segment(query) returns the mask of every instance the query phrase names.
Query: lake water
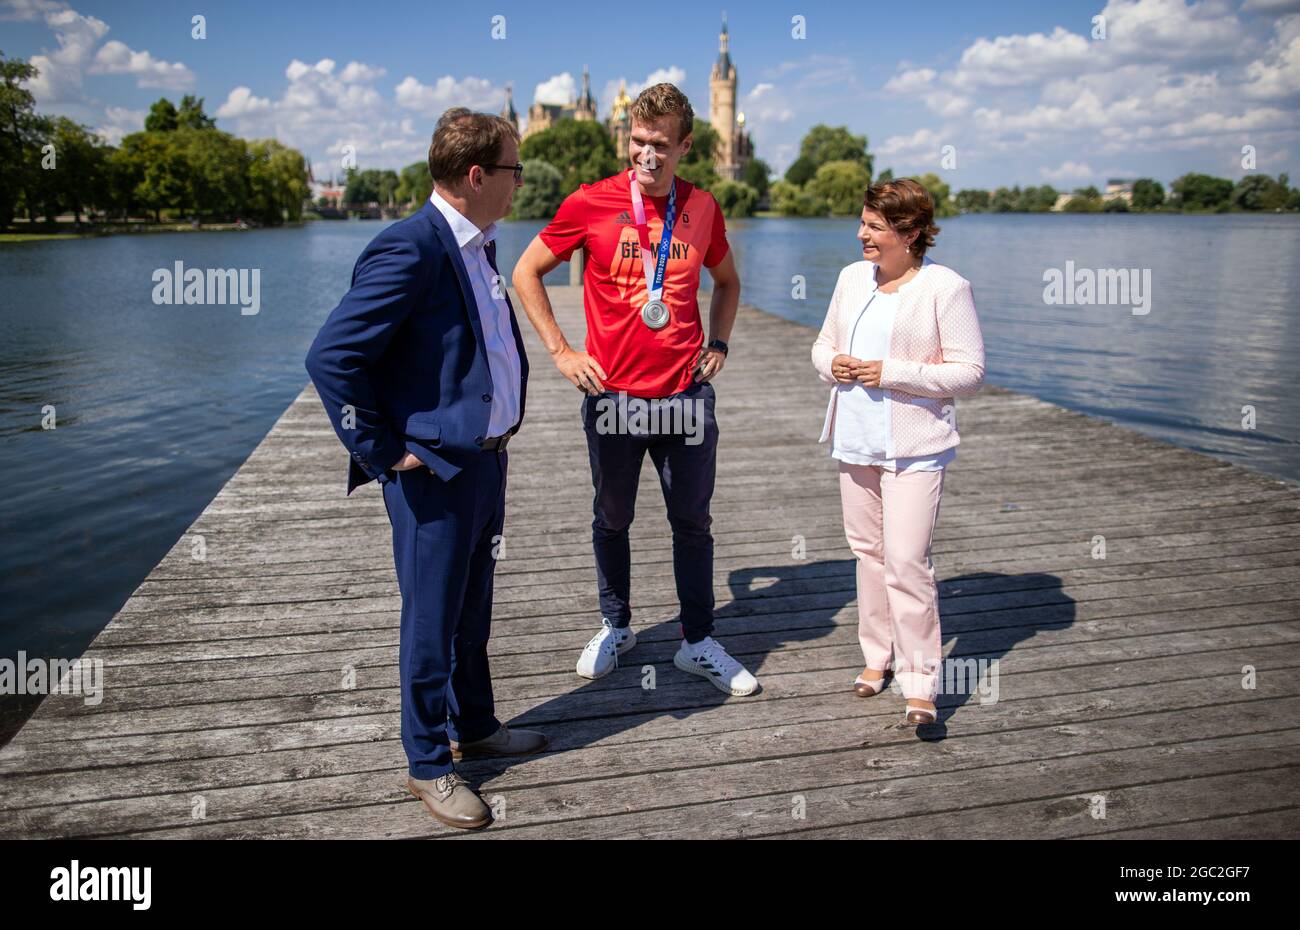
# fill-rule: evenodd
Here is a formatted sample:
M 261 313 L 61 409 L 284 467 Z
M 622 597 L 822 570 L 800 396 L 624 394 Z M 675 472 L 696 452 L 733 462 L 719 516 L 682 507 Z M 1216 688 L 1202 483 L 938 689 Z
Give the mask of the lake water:
M 126 236 L 44 243 L 0 244 L 0 460 L 7 486 L 0 508 L 0 655 L 78 655 L 224 484 L 306 383 L 303 356 L 321 322 L 346 289 L 357 253 L 383 223 L 339 222 L 292 229 Z M 931 256 L 971 279 L 987 345 L 989 380 L 1277 476 L 1300 480 L 1300 407 L 1288 393 L 1300 384 L 1293 367 L 1300 352 L 1300 218 L 1292 216 L 978 215 L 945 219 Z M 729 223 L 747 303 L 811 325 L 820 325 L 840 267 L 859 258 L 854 219 L 754 219 Z M 187 267 L 259 268 L 261 312 L 243 316 L 236 307 L 154 305 L 152 273 L 179 261 Z M 1131 268 L 1151 270 L 1150 311 L 1136 316 L 1128 306 L 1049 305 L 1044 302 L 1044 269 L 1065 269 L 1068 260 L 1078 269 Z M 503 223 L 498 256 L 505 275 L 542 223 Z M 45 405 L 55 407 L 56 429 L 41 428 Z M 1255 408 L 1255 429 L 1242 429 L 1243 406 Z M 792 298 L 794 276 L 803 275 L 806 297 Z M 734 352 L 746 351 L 743 326 L 733 335 Z M 566 267 L 553 280 L 567 284 Z

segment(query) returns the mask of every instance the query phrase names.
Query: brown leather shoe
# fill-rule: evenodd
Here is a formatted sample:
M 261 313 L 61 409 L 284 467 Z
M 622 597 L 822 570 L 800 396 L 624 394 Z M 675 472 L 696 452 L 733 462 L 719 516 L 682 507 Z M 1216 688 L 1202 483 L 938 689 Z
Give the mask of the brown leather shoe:
M 408 777 L 407 786 L 409 791 L 422 802 L 435 819 L 447 826 L 464 829 L 476 829 L 487 825 L 492 819 L 490 809 L 460 775 L 454 771 L 432 780 L 420 780 Z
M 453 760 L 459 761 L 463 758 L 526 755 L 539 752 L 549 744 L 549 739 L 539 731 L 523 729 L 511 729 L 503 724 L 490 736 L 484 739 L 467 743 L 450 742 Z

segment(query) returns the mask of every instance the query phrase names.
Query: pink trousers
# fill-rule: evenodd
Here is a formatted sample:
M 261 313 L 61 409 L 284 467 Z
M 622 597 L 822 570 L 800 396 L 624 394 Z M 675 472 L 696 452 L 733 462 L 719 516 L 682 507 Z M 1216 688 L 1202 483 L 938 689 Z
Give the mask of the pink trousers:
M 933 702 L 939 690 L 942 652 L 937 588 L 930 553 L 933 529 L 938 513 L 945 470 L 894 472 L 882 467 L 838 463 L 845 534 L 855 558 L 859 619 L 859 638 L 867 668 L 878 670 L 892 669 L 905 697 Z

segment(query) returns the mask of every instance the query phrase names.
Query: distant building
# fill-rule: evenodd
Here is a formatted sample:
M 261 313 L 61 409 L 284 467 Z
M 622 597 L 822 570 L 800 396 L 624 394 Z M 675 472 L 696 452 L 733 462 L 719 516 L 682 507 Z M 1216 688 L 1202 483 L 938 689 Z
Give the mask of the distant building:
M 312 207 L 324 206 L 328 208 L 337 209 L 344 203 L 345 181 L 337 181 L 332 177 L 327 181 L 316 181 L 309 163 L 308 168 L 308 187 Z
M 720 47 L 719 55 L 712 68 L 710 79 L 710 121 L 719 138 L 714 155 L 716 172 L 721 179 L 738 180 L 753 154 L 752 140 L 746 131 L 744 114 L 736 112 L 737 72 L 729 54 L 729 36 L 725 16 L 719 37 Z
M 1108 179 L 1102 201 L 1107 202 L 1115 200 L 1122 200 L 1127 204 L 1131 205 L 1133 193 L 1133 180 Z
M 1059 194 L 1051 209 L 1053 211 L 1058 212 L 1063 210 L 1065 206 L 1074 196 L 1073 192 Z
M 584 65 L 583 72 L 582 91 L 577 100 L 564 104 L 553 104 L 535 103 L 530 107 L 528 115 L 528 124 L 523 134 L 524 139 L 538 132 L 550 128 L 563 119 L 588 120 L 597 121 L 596 101 L 591 93 L 588 69 Z

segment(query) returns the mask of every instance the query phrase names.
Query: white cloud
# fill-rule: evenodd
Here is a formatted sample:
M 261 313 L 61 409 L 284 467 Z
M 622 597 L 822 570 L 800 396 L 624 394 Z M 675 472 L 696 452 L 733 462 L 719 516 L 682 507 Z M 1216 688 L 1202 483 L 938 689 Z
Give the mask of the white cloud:
M 136 77 L 136 87 L 148 88 L 183 89 L 193 86 L 195 76 L 183 63 L 159 60 L 147 51 L 138 51 L 115 39 L 100 44 L 109 31 L 108 23 L 93 16 L 83 15 L 63 4 L 38 0 L 11 1 L 5 5 L 5 18 L 30 21 L 41 17 L 52 33 L 59 47 L 30 56 L 30 62 L 37 70 L 37 75 L 27 84 L 39 106 L 52 112 L 69 112 L 81 120 L 91 113 L 93 119 L 106 112 L 100 103 L 86 95 L 83 88 L 85 75 L 127 75 Z
M 1066 181 L 1085 180 L 1093 178 L 1096 174 L 1090 166 L 1086 163 L 1066 161 L 1056 168 L 1040 167 L 1040 174 L 1047 179 L 1054 181 Z
M 386 74 L 383 68 L 354 60 L 341 68 L 333 59 L 323 58 L 313 64 L 293 58 L 284 71 L 287 83 L 278 95 L 260 95 L 247 85 L 233 88 L 216 112 L 224 127 L 247 137 L 272 136 L 305 152 L 319 178 L 341 174 L 341 155 L 354 154 L 359 168 L 397 168 L 424 158 L 435 118 L 451 106 L 463 105 L 480 111 L 496 111 L 504 101 L 504 89 L 483 78 L 443 76 L 429 85 L 408 74 L 393 89 L 391 97 L 382 93 L 375 83 Z
M 219 106 L 214 115 L 218 118 L 225 119 L 231 119 L 249 116 L 264 111 L 271 110 L 272 104 L 269 99 L 254 96 L 250 88 L 242 85 L 231 90 L 226 100 Z
M 66 8 L 66 4 L 55 0 L 4 0 L 0 10 L 0 21 L 33 21 L 41 19 L 48 13 L 58 11 Z
M 144 88 L 157 88 L 180 90 L 193 87 L 195 75 L 184 64 L 156 59 L 147 51 L 134 51 L 120 41 L 110 40 L 99 49 L 89 70 L 91 74 L 126 74 L 137 76 L 137 86 Z
M 900 176 L 910 173 L 910 169 L 919 168 L 919 173 L 936 170 L 939 164 L 942 146 L 952 141 L 943 137 L 937 132 L 928 128 L 922 128 L 910 134 L 901 134 L 888 137 L 883 143 L 874 148 L 873 153 L 876 159 L 876 170 L 880 171 L 884 169 L 883 160 L 888 160 L 899 168 L 894 173 Z
M 1275 24 L 1275 34 L 1261 57 L 1248 65 L 1246 71 L 1247 82 L 1244 88 L 1245 94 L 1256 99 L 1285 99 L 1300 96 L 1300 14 L 1280 18 Z
M 124 135 L 143 130 L 144 123 L 147 113 L 143 110 L 133 110 L 120 107 L 108 106 L 105 111 L 105 120 L 93 130 L 111 145 L 119 145 Z
M 28 85 L 38 104 L 80 101 L 84 72 L 92 58 L 95 47 L 109 30 L 107 23 L 94 17 L 83 16 L 71 10 L 65 9 L 47 13 L 44 18 L 47 25 L 53 32 L 60 48 L 47 54 L 38 54 L 30 56 L 30 62 L 38 72 Z
M 556 105 L 564 105 L 573 102 L 577 96 L 577 83 L 573 75 L 566 71 L 536 85 L 533 102 L 538 103 Z
M 889 80 L 883 88 L 886 92 L 904 94 L 914 94 L 931 87 L 938 72 L 930 68 L 921 68 L 904 71 Z
M 458 80 L 451 75 L 440 77 L 433 85 L 425 85 L 412 76 L 407 76 L 395 89 L 395 98 L 398 106 L 412 110 L 426 117 L 436 118 L 452 106 L 464 106 L 477 111 L 496 111 L 504 104 L 505 90 L 482 78 L 468 77 Z
M 1088 21 L 1073 32 L 1059 26 L 1045 33 L 980 37 L 971 42 L 950 68 L 903 66 L 881 87 L 884 93 L 922 102 L 940 123 L 930 127 L 965 152 L 968 166 L 973 152 L 1060 158 L 1057 168 L 1041 168 L 1046 177 L 1087 167 L 1089 154 L 1110 159 L 1139 151 L 1177 153 L 1214 146 L 1234 149 L 1266 132 L 1274 141 L 1300 136 L 1295 110 L 1300 98 L 1300 15 L 1248 26 L 1227 0 L 1110 0 L 1100 12 L 1105 18 L 1105 38 L 1093 39 Z M 893 136 L 885 143 L 904 155 L 918 136 Z
M 1000 36 L 991 39 L 979 38 L 963 52 L 957 72 L 949 78 L 950 83 L 962 89 L 985 87 L 1007 87 L 1031 85 L 1051 76 L 1075 73 L 1086 67 L 1090 49 L 1089 40 L 1057 26 L 1050 35 L 1039 34 Z
M 346 83 L 370 82 L 384 76 L 387 72 L 384 68 L 367 65 L 356 61 L 351 61 L 345 67 L 339 78 Z

